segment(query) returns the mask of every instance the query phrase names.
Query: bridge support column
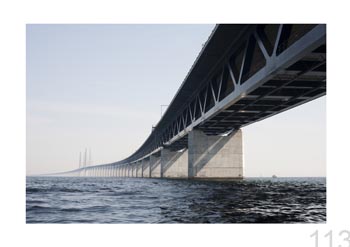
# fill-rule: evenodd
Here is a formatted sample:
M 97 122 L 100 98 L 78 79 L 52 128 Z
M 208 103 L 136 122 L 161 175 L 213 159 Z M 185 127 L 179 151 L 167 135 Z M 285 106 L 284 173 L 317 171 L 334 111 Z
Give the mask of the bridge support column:
M 143 165 L 143 161 L 141 160 L 142 161 L 138 161 L 136 164 L 136 177 L 142 177 L 143 173 L 142 175 Z
M 133 172 L 134 176 L 132 177 L 137 177 L 138 173 L 137 174 L 138 166 L 138 162 L 137 162 L 135 163 L 134 164 L 134 174 Z
M 135 170 L 135 164 L 133 163 L 131 164 L 130 165 L 130 177 L 136 177 L 134 176 Z
M 150 167 L 150 177 L 161 177 L 161 160 L 160 155 L 152 154 L 150 157 L 149 165 Z
M 161 151 L 161 177 L 176 178 L 188 178 L 188 150 L 182 150 L 182 152 L 178 151 L 173 151 L 169 149 L 165 148 L 164 147 Z
M 133 167 L 134 173 L 132 174 L 134 174 L 133 178 L 134 176 L 136 179 L 137 176 L 138 162 L 135 162 L 133 165 L 134 169 Z
M 189 155 L 189 178 L 243 178 L 243 159 L 242 136 L 242 131 L 240 130 L 230 134 L 229 136 L 208 136 L 203 132 L 199 130 L 194 130 L 189 133 L 188 139 Z
M 150 162 L 149 158 L 146 158 L 142 160 L 142 177 L 146 178 L 150 177 Z

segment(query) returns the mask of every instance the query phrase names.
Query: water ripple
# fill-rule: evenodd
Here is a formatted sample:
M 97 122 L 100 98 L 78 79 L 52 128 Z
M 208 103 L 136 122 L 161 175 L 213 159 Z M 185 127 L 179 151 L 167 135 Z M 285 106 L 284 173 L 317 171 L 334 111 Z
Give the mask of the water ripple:
M 266 178 L 246 179 L 242 181 L 209 181 L 153 179 L 99 178 L 78 178 L 28 177 L 26 191 L 26 223 L 295 223 L 299 222 L 310 223 L 326 222 L 326 178 L 286 178 L 270 179 Z

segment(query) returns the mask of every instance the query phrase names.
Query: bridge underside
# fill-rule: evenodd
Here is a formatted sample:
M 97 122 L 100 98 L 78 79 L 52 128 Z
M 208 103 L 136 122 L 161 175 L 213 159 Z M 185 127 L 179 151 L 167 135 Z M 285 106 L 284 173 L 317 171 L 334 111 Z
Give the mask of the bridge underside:
M 326 26 L 318 24 L 269 24 L 241 25 L 217 25 L 162 118 L 144 144 L 131 156 L 115 163 L 80 169 L 64 174 L 77 175 L 136 177 L 207 178 L 243 178 L 242 135 L 240 128 L 313 100 L 326 94 Z
M 277 72 L 273 77 L 237 101 L 232 105 L 217 114 L 210 119 L 204 122 L 198 128 L 202 130 L 209 135 L 216 135 L 224 133 L 231 130 L 235 127 L 241 127 L 266 118 L 317 98 L 325 94 L 326 90 L 326 65 L 325 56 L 326 48 L 324 44 L 303 57 L 298 61 L 286 68 Z

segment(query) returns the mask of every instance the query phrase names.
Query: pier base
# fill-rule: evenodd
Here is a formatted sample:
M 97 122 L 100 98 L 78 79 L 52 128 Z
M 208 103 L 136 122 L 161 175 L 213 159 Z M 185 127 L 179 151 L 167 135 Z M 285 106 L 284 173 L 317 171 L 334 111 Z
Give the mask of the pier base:
M 164 147 L 161 151 L 161 177 L 176 178 L 188 178 L 188 151 L 187 149 L 182 151 L 183 152 L 177 151 L 173 151 L 169 149 L 165 148 Z
M 150 157 L 150 177 L 155 178 L 160 178 L 161 176 L 161 161 L 160 154 L 152 154 Z
M 149 158 L 144 158 L 146 159 L 142 160 L 142 177 L 148 178 L 149 176 L 150 178 L 150 162 Z
M 216 178 L 220 179 L 231 178 L 243 178 L 243 159 L 242 136 L 242 131 L 240 130 L 230 134 L 229 136 L 208 136 L 203 132 L 199 130 L 194 130 L 189 133 L 188 140 L 188 152 L 189 174 L 189 178 Z
M 140 161 L 136 163 L 136 177 L 142 177 L 142 173 L 143 167 L 142 161 Z

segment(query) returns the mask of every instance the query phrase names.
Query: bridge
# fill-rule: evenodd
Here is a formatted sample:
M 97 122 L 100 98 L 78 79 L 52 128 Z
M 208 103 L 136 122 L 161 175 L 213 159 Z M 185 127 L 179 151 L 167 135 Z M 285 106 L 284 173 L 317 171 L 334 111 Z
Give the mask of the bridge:
M 146 177 L 169 178 L 230 178 L 239 179 L 243 177 L 242 127 L 264 119 L 310 101 L 326 94 L 326 25 L 322 24 L 220 24 L 215 27 L 183 82 L 164 114 L 144 143 L 131 156 L 113 163 L 86 167 L 53 175 L 74 176 Z

